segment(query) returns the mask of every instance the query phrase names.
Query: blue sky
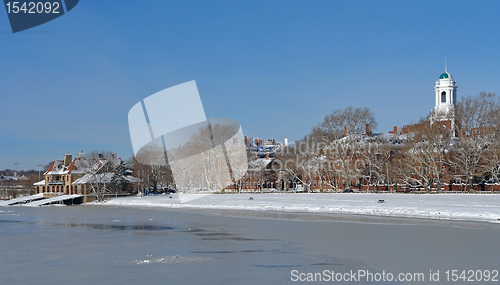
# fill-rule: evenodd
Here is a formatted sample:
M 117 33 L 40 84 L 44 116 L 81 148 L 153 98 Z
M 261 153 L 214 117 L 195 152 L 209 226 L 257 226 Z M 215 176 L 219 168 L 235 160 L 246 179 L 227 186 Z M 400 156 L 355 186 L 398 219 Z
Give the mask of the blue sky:
M 394 126 L 408 124 L 427 114 L 434 106 L 434 84 L 444 69 L 444 58 L 448 60 L 448 69 L 458 84 L 458 98 L 483 91 L 494 92 L 500 91 L 500 32 L 500 1 L 164 1 L 134 1 L 84 0 L 67 14 L 43 25 L 15 34 L 11 32 L 6 12 L 0 12 L 0 169 L 13 168 L 12 162 L 20 162 L 19 169 L 37 169 L 37 164 L 45 164 L 66 154 L 99 149 L 115 151 L 124 159 L 132 156 L 127 117 L 129 109 L 143 98 L 166 88 L 192 80 L 196 80 L 207 118 L 236 118 L 242 125 L 244 134 L 254 137 L 296 140 L 304 136 L 332 110 L 351 106 L 368 107 L 374 112 L 379 126 L 376 132 L 387 132 Z

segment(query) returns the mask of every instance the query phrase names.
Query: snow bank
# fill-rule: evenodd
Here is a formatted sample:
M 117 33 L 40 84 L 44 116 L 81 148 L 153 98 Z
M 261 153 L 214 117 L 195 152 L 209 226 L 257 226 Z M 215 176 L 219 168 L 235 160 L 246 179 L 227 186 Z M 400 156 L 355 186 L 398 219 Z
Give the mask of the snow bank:
M 150 207 L 212 209 L 299 212 L 356 214 L 382 216 L 423 218 L 460 220 L 466 220 L 500 222 L 500 195 L 494 194 L 421 194 L 417 195 L 407 194 L 381 194 L 331 193 L 327 194 L 311 193 L 301 194 L 233 194 L 215 195 L 179 194 L 158 196 L 151 196 L 114 198 L 103 203 L 105 205 L 143 207 Z M 378 200 L 384 200 L 383 204 Z

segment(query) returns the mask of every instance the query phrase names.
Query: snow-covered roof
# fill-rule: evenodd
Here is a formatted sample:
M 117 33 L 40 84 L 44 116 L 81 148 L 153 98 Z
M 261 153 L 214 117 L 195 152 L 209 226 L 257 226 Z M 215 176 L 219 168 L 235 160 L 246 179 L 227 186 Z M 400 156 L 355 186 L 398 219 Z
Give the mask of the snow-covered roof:
M 267 166 L 275 159 L 271 158 L 258 158 L 260 159 L 253 160 L 249 162 L 248 167 L 249 171 L 255 171 L 267 168 Z
M 52 175 L 75 174 L 82 174 L 92 172 L 97 172 L 104 167 L 107 163 L 111 163 L 115 165 L 120 164 L 121 160 L 118 158 L 105 159 L 97 158 L 99 159 L 88 158 L 82 157 L 84 158 L 75 158 L 69 165 L 65 166 L 63 160 L 55 160 L 51 166 L 43 175 Z
M 36 186 L 45 186 L 45 180 L 44 180 L 37 182 L 32 185 Z
M 3 176 L 3 180 L 18 180 L 17 176 Z
M 378 146 L 389 145 L 398 146 L 398 145 L 402 146 L 409 136 L 406 134 L 398 134 L 388 133 L 378 134 L 371 136 L 366 135 L 364 132 L 360 134 L 351 134 L 339 139 L 335 141 L 338 144 L 346 144 L 355 143 L 359 148 L 370 146 Z M 326 147 L 327 150 L 335 147 L 335 143 Z
M 111 183 L 112 178 L 114 175 L 114 173 L 106 173 L 102 174 L 87 174 L 73 182 L 72 185 L 78 185 L 92 183 Z M 131 176 L 124 176 L 123 178 L 129 182 L 132 183 L 139 182 L 139 179 L 135 177 Z

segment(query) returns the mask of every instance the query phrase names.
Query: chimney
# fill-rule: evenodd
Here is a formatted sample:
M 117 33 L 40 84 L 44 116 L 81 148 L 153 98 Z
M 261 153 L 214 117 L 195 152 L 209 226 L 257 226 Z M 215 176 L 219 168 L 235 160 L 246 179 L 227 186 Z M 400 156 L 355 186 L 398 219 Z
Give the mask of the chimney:
M 259 146 L 259 139 L 257 138 L 255 138 L 255 146 Z
M 248 136 L 245 136 L 244 138 L 245 142 L 245 146 L 249 146 L 248 140 Z
M 372 135 L 370 129 L 370 124 L 366 124 L 366 131 L 365 131 L 367 136 L 371 136 Z
M 99 153 L 98 156 L 98 158 L 103 158 L 103 154 Z
M 288 146 L 288 139 L 286 138 L 284 138 L 284 146 Z
M 348 136 L 347 135 L 347 126 L 344 126 L 344 137 Z
M 71 164 L 72 160 L 72 155 L 70 154 L 65 154 L 64 157 L 64 166 L 69 166 Z
M 394 126 L 393 131 L 394 134 L 398 134 L 398 126 Z
M 260 138 L 259 143 L 260 146 L 263 145 L 263 140 L 261 139 Z
M 82 149 L 81 153 L 78 153 L 78 158 L 86 158 L 86 155 L 83 151 Z

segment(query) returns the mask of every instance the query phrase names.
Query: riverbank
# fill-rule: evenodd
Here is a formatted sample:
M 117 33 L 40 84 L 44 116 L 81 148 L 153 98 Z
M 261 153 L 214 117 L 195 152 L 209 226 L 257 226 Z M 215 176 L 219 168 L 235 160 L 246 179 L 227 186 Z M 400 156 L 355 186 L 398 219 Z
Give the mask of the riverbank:
M 119 198 L 113 198 L 101 204 L 111 206 L 142 207 L 154 207 L 178 209 L 199 209 L 237 210 L 258 211 L 322 213 L 354 214 L 372 216 L 403 217 L 453 220 L 482 221 L 500 223 L 500 195 L 448 194 L 431 194 L 411 195 L 387 193 L 383 194 L 331 193 L 327 194 L 317 193 L 289 194 L 278 193 L 271 194 L 239 194 L 217 195 L 181 194 L 154 196 L 143 196 Z

